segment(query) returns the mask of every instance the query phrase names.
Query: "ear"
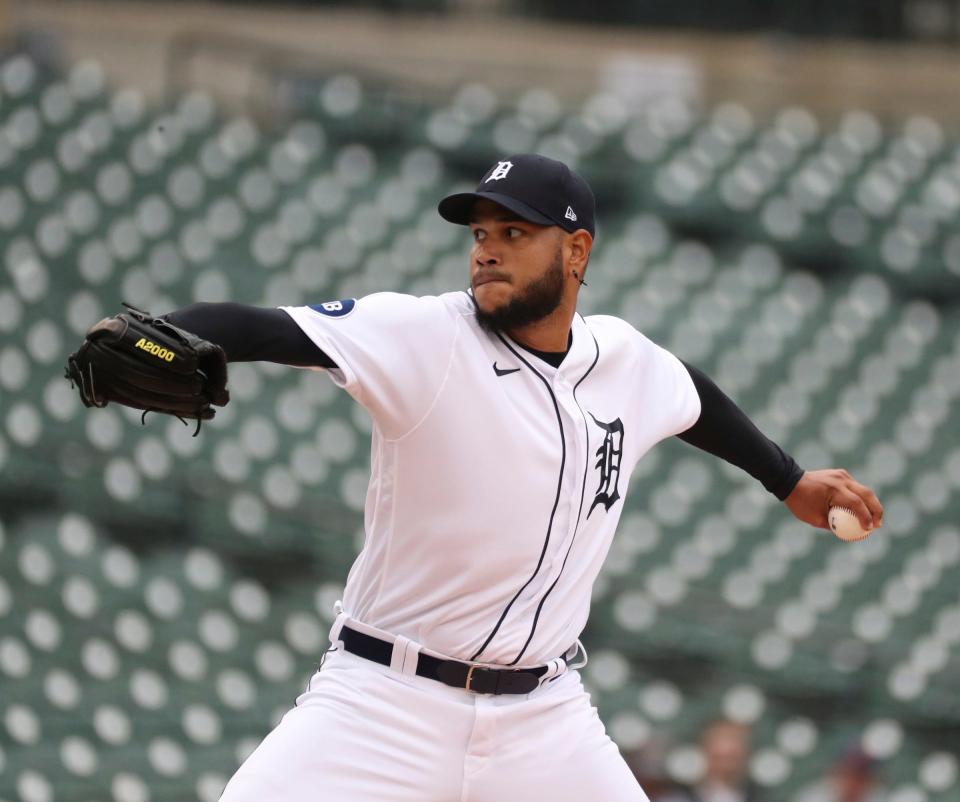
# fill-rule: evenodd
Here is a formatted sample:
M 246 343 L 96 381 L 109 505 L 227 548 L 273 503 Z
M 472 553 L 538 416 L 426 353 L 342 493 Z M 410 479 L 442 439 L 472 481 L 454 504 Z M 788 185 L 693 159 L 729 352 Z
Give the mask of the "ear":
M 566 235 L 566 240 L 564 247 L 567 267 L 577 272 L 582 279 L 588 261 L 593 241 L 593 239 L 589 232 L 584 229 L 579 229 L 574 232 Z

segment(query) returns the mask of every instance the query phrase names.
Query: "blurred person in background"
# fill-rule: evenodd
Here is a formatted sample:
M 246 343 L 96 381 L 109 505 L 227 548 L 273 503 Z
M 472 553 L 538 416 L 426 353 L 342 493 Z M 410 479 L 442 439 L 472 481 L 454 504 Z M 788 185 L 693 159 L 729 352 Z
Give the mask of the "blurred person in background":
M 852 746 L 843 753 L 825 777 L 800 791 L 793 802 L 885 802 L 888 796 L 881 780 L 878 763 L 863 751 L 859 746 Z
M 755 787 L 747 776 L 747 769 L 750 746 L 750 731 L 747 725 L 725 719 L 719 719 L 710 724 L 701 735 L 701 748 L 705 761 L 703 776 L 696 784 L 680 793 L 668 796 L 657 802 L 757 802 L 760 798 Z
M 668 743 L 663 739 L 652 737 L 641 746 L 624 754 L 624 759 L 651 802 L 687 802 L 688 798 L 686 791 L 671 779 L 666 769 L 666 755 L 668 751 Z

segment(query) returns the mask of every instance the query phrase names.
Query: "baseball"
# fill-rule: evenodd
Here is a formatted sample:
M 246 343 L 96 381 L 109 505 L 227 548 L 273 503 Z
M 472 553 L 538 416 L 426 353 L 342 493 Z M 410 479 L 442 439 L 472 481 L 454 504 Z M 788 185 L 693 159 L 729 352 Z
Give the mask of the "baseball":
M 831 531 L 839 538 L 845 541 L 857 541 L 866 538 L 872 530 L 863 528 L 857 516 L 847 507 L 830 507 L 828 514 L 828 521 Z

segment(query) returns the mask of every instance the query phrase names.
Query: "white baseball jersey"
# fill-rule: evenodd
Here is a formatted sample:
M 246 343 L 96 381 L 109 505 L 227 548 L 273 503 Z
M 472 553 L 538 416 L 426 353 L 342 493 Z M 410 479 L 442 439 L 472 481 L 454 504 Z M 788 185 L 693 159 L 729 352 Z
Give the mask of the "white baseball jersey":
M 339 368 L 330 370 L 332 379 L 368 410 L 373 420 L 371 472 L 365 507 L 365 544 L 347 579 L 343 602 L 349 616 L 377 628 L 412 639 L 432 651 L 457 659 L 516 666 L 539 665 L 564 653 L 575 642 L 587 621 L 593 584 L 611 544 L 634 466 L 656 442 L 690 428 L 700 415 L 700 402 L 691 378 L 679 360 L 620 319 L 609 316 L 573 317 L 571 350 L 556 369 L 502 334 L 490 334 L 477 325 L 473 300 L 465 291 L 432 298 L 381 292 L 354 300 L 284 309 Z

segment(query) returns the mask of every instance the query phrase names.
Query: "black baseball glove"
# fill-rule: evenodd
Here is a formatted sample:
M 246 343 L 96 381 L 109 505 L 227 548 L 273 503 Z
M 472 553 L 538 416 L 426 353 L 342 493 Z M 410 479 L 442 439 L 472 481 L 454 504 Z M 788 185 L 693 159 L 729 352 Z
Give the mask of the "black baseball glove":
M 175 326 L 163 319 L 124 304 L 128 311 L 102 320 L 91 327 L 79 349 L 68 357 L 65 375 L 79 390 L 82 401 L 86 407 L 102 407 L 114 402 L 146 412 L 154 411 L 197 420 L 197 434 L 201 421 L 215 417 L 214 405 L 224 407 L 228 402 L 226 357 L 222 348 Z

